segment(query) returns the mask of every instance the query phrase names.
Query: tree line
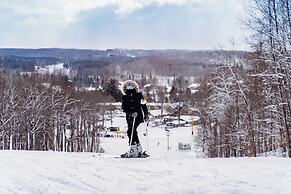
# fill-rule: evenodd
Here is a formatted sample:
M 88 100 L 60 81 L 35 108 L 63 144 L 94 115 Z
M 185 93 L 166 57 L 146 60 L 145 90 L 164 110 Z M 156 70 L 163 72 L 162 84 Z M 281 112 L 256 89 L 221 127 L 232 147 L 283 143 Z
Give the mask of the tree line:
M 96 152 L 100 150 L 99 132 L 104 128 L 104 121 L 105 107 L 100 106 L 100 102 L 114 101 L 112 97 L 102 91 L 96 92 L 89 92 L 75 89 L 72 83 L 68 78 L 57 75 L 41 75 L 37 74 L 25 75 L 0 73 L 0 80 L 0 149 L 21 150 L 35 150 L 74 151 L 83 151 Z
M 252 0 L 248 8 L 249 17 L 245 22 L 246 26 L 253 31 L 250 43 L 254 51 L 246 56 L 244 62 L 233 57 L 226 58 L 222 57 L 217 66 L 201 81 L 201 85 L 198 93 L 196 94 L 195 99 L 201 112 L 203 129 L 198 132 L 201 139 L 201 144 L 209 157 L 217 157 L 256 156 L 263 153 L 279 152 L 291 158 L 291 133 L 290 129 L 291 117 L 291 92 L 290 94 L 291 86 L 290 80 L 291 70 L 291 57 L 290 53 L 291 39 L 291 23 L 290 0 Z

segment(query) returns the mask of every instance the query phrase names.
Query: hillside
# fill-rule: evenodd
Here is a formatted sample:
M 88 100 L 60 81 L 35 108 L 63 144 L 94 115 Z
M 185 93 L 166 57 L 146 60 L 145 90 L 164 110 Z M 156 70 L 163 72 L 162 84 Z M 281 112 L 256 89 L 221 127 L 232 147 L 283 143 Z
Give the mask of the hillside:
M 93 157 L 94 154 L 86 153 L 65 153 L 43 152 L 8 152 L 0 151 L 1 156 L 0 167 L 1 172 L 0 183 L 0 193 L 10 194 L 37 193 L 49 194 L 62 193 L 70 194 L 93 193 L 125 193 L 129 194 L 140 193 L 200 193 L 227 194 L 236 193 L 241 194 L 245 193 L 264 194 L 287 194 L 291 192 L 290 182 L 291 178 L 291 168 L 289 159 L 272 158 L 210 159 L 198 159 L 191 156 L 176 157 L 164 155 L 159 157 L 155 156 L 145 159 L 117 159 L 98 156 Z
M 291 188 L 289 183 L 291 179 L 291 165 L 289 159 L 281 158 L 244 158 L 214 159 L 198 158 L 202 156 L 198 149 L 195 149 L 195 142 L 192 142 L 191 128 L 187 127 L 172 129 L 170 136 L 170 142 L 171 150 L 167 150 L 167 138 L 164 128 L 154 127 L 149 127 L 149 152 L 151 156 L 145 159 L 116 159 L 113 157 L 127 150 L 127 139 L 117 138 L 102 138 L 101 146 L 105 149 L 106 153 L 102 154 L 92 153 L 79 153 L 20 151 L 1 151 L 0 169 L 1 173 L 0 180 L 0 193 L 10 194 L 21 193 L 41 193 L 46 194 L 65 193 L 69 194 L 88 193 L 124 193 L 128 194 L 135 193 L 197 193 L 206 194 L 210 193 L 221 194 L 245 193 L 264 194 L 271 194 L 276 193 L 284 194 L 291 193 Z M 194 149 L 191 151 L 177 151 L 177 143 L 181 141 L 191 143 Z M 146 137 L 142 135 L 145 131 L 145 125 L 141 125 L 139 131 L 144 148 L 147 148 Z M 115 118 L 113 125 L 119 125 L 124 128 L 124 118 Z
M 234 55 L 238 58 L 241 58 L 247 53 L 239 51 L 218 51 L 214 50 L 210 51 L 173 50 L 136 50 L 116 49 L 100 50 L 78 49 L 64 49 L 54 48 L 32 49 L 19 49 L 15 48 L 8 49 L 2 48 L 0 51 L 0 68 L 5 70 L 10 69 L 29 71 L 33 70 L 34 65 L 44 66 L 59 63 L 64 63 L 73 69 L 77 69 L 80 74 L 93 75 L 108 75 L 113 77 L 121 73 L 128 74 L 154 74 L 164 76 L 182 75 L 185 76 L 197 76 L 202 74 L 214 65 L 215 65 L 220 56 L 227 57 Z

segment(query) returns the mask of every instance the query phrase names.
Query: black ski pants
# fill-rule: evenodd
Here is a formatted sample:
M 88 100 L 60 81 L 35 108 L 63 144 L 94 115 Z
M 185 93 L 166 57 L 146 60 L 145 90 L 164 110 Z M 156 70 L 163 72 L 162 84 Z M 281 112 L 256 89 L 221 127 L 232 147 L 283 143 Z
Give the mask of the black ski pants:
M 127 117 L 127 122 L 128 126 L 127 133 L 129 140 L 129 144 L 130 146 L 131 134 L 132 134 L 132 141 L 131 145 L 138 144 L 140 143 L 138 136 L 138 134 L 137 129 L 141 122 L 142 123 L 143 121 L 138 116 L 135 120 L 135 121 L 134 128 L 133 125 L 133 121 L 134 119 L 131 117 Z M 133 134 L 131 133 L 133 132 Z

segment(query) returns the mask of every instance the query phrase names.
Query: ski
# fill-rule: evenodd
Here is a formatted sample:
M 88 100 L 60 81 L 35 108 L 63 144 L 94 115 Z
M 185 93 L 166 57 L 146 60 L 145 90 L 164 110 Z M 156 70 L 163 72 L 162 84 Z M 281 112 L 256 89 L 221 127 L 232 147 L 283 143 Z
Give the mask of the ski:
M 129 157 L 125 154 L 120 155 L 119 157 L 122 158 L 146 158 L 150 156 L 150 155 L 147 154 L 145 150 L 144 153 L 143 151 L 140 155 L 136 156 Z
M 126 158 L 130 159 L 131 158 L 146 158 L 151 156 L 144 151 L 143 153 L 138 156 L 134 157 L 128 157 L 120 155 L 119 156 L 113 155 L 98 155 L 105 158 Z M 94 154 L 93 157 L 96 157 Z
M 149 155 L 142 155 L 144 156 L 131 157 L 127 157 L 117 156 L 114 158 L 122 158 L 129 159 L 142 158 L 146 158 L 151 156 Z
M 131 157 L 124 157 L 120 156 L 115 158 L 125 158 L 129 159 L 134 158 L 146 158 L 151 156 L 149 155 L 141 155 L 143 156 Z
M 129 157 L 115 156 L 102 156 L 105 158 L 112 158 L 116 159 L 120 158 L 129 159 L 134 159 L 138 158 L 136 159 L 141 158 L 147 158 L 151 156 L 149 155 L 144 155 L 142 156 L 133 157 Z

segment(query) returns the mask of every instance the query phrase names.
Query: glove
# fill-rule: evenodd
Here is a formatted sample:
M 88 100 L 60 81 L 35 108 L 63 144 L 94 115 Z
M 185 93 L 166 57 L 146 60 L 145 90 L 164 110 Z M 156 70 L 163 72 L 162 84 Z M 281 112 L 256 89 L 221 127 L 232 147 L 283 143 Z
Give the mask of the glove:
M 149 116 L 147 115 L 144 116 L 144 120 L 146 123 L 149 119 Z
M 139 113 L 135 112 L 131 114 L 131 118 L 132 117 L 136 118 L 138 115 L 138 114 Z

